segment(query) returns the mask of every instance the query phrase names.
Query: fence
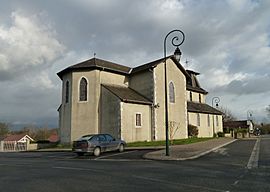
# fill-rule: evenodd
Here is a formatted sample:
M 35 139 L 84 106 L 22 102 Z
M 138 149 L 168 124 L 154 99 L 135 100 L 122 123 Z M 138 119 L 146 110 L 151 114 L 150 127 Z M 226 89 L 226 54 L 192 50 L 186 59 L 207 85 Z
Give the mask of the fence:
M 0 144 L 0 152 L 4 152 L 19 151 L 27 151 L 27 147 L 28 143 L 26 142 L 9 141 L 1 141 Z

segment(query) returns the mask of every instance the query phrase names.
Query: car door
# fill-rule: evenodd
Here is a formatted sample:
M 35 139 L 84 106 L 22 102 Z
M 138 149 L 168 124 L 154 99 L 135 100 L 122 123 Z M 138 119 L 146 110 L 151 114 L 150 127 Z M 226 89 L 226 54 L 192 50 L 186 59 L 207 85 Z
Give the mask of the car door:
M 103 135 L 98 135 L 99 143 L 100 147 L 102 152 L 108 151 L 107 148 L 108 143 L 105 136 Z
M 118 148 L 118 141 L 115 140 L 111 135 L 107 134 L 105 134 L 105 135 L 107 142 L 107 149 L 111 151 L 113 150 L 117 150 Z

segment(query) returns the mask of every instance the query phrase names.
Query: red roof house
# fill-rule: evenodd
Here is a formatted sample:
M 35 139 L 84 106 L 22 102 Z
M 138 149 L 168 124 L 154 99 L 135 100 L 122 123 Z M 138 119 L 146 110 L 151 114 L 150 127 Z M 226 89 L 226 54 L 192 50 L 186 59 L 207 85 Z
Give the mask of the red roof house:
M 28 135 L 26 134 L 17 134 L 15 135 L 10 135 L 6 137 L 5 137 L 3 141 L 14 141 L 22 143 L 33 141 L 35 140 L 33 139 Z

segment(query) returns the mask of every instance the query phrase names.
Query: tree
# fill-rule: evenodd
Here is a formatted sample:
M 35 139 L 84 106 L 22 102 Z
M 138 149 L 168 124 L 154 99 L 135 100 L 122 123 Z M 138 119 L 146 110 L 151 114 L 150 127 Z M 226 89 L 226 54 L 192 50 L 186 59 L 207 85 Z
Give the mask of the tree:
M 225 107 L 220 107 L 219 110 L 220 111 L 223 113 L 222 118 L 223 122 L 233 121 L 237 120 L 237 119 L 229 109 Z
M 0 137 L 2 137 L 6 136 L 9 132 L 9 124 L 0 122 Z
M 270 118 L 270 106 L 269 104 L 266 108 L 266 111 L 269 118 Z
M 173 140 L 175 135 L 177 131 L 180 127 L 180 123 L 178 123 L 174 121 L 169 121 L 169 137 L 171 144 L 173 144 Z

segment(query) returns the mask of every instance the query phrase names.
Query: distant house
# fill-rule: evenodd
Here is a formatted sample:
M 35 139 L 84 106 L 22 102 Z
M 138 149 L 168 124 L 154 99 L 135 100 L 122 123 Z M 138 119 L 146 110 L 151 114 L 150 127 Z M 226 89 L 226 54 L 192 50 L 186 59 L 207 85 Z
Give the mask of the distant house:
M 28 135 L 26 134 L 17 134 L 15 135 L 10 135 L 4 138 L 3 141 L 15 141 L 19 143 L 31 143 L 29 142 L 33 141 L 35 140 Z
M 224 122 L 223 124 L 223 128 L 225 132 L 229 132 L 230 130 L 237 129 L 247 129 L 250 131 L 248 132 L 253 132 L 254 130 L 253 122 L 250 120 L 242 120 L 238 121 L 232 121 Z

